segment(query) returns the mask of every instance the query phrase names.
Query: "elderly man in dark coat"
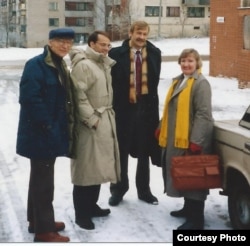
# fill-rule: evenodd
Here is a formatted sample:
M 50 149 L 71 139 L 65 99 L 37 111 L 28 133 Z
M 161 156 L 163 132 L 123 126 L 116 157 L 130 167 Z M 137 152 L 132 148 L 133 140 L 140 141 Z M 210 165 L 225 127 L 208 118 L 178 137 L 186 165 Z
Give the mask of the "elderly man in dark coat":
M 35 233 L 34 241 L 43 242 L 68 242 L 70 239 L 57 233 L 65 228 L 64 222 L 55 222 L 53 205 L 54 183 L 54 164 L 58 156 L 70 157 L 70 141 L 73 124 L 73 107 L 71 89 L 68 70 L 63 58 L 69 51 L 73 43 L 74 35 L 74 31 L 66 28 L 61 28 L 50 31 L 49 36 L 49 43 L 45 47 L 43 53 L 31 59 L 26 64 L 22 76 L 20 84 L 20 95 L 19 99 L 20 107 L 20 114 L 17 138 L 17 153 L 30 159 L 31 166 L 28 196 L 28 201 L 27 218 L 29 222 L 28 232 Z
M 117 130 L 120 154 L 121 168 L 121 182 L 115 184 L 111 184 L 110 189 L 112 195 L 109 200 L 109 204 L 113 206 L 118 205 L 129 188 L 128 171 L 128 156 L 130 155 L 138 159 L 136 175 L 136 186 L 139 199 L 151 204 L 158 204 L 157 198 L 152 195 L 149 184 L 150 182 L 150 165 L 149 156 L 154 164 L 158 165 L 160 153 L 156 140 L 154 137 L 154 132 L 159 122 L 159 107 L 158 90 L 157 92 L 161 68 L 161 51 L 151 43 L 147 39 L 149 31 L 149 25 L 143 21 L 137 21 L 132 24 L 129 34 L 130 38 L 124 41 L 122 46 L 111 49 L 109 56 L 117 62 L 112 68 L 112 83 L 114 95 L 113 105 L 116 115 Z

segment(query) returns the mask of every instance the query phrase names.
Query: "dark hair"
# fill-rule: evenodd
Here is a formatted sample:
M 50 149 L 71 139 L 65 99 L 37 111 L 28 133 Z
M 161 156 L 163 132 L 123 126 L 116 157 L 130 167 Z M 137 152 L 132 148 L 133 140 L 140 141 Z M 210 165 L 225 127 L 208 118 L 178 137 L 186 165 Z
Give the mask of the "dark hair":
M 98 40 L 98 35 L 102 35 L 108 38 L 109 39 L 110 39 L 109 34 L 107 32 L 103 31 L 102 31 L 96 30 L 98 31 L 95 31 L 91 34 L 90 35 L 88 38 L 88 43 L 89 47 L 91 42 L 92 42 L 96 43 Z

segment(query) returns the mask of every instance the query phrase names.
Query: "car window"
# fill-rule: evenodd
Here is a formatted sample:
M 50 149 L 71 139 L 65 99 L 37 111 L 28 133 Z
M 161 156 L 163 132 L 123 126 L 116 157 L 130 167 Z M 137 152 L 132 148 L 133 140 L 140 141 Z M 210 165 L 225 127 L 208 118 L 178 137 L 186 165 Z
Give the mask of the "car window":
M 246 128 L 250 130 L 250 104 L 246 111 L 239 123 L 239 125 Z

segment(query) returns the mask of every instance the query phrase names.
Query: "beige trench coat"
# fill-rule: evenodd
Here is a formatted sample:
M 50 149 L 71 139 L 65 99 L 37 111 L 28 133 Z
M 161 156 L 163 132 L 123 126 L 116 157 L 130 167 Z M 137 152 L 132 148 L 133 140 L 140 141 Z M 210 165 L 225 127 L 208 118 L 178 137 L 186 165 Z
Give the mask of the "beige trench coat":
M 76 128 L 77 134 L 76 145 L 76 159 L 71 159 L 71 173 L 72 183 L 75 185 L 85 186 L 101 184 L 107 182 L 115 183 L 120 180 L 120 162 L 115 120 L 115 114 L 112 107 L 113 94 L 110 71 L 115 61 L 108 57 L 105 57 L 101 54 L 96 52 L 88 46 L 86 51 L 73 47 L 69 55 L 72 63 L 71 76 L 74 88 L 73 95 L 76 99 L 77 103 L 77 109 Z M 92 128 L 99 119 L 97 129 Z

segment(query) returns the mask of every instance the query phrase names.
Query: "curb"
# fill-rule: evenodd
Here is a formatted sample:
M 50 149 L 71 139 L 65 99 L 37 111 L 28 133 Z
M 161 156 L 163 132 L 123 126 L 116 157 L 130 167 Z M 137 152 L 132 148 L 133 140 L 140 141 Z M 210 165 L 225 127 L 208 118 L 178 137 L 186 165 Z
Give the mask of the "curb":
M 0 69 L 6 69 L 10 68 L 15 69 L 22 69 L 24 66 L 26 62 L 26 60 L 9 60 L 5 61 L 0 61 Z M 178 56 L 174 55 L 175 56 L 170 56 L 164 55 L 166 56 L 162 56 L 162 62 L 173 62 L 178 61 Z M 210 56 L 208 55 L 201 55 L 202 60 L 204 61 L 208 61 Z M 67 62 L 70 62 L 68 61 L 70 60 L 66 59 Z
M 176 61 L 176 62 L 178 61 L 178 57 L 180 56 L 162 56 L 162 62 L 171 62 Z M 202 60 L 204 61 L 208 61 L 210 57 L 210 55 L 201 55 Z

